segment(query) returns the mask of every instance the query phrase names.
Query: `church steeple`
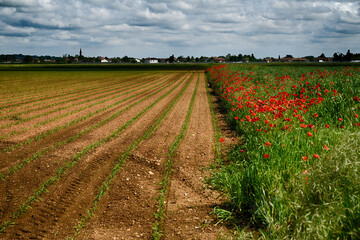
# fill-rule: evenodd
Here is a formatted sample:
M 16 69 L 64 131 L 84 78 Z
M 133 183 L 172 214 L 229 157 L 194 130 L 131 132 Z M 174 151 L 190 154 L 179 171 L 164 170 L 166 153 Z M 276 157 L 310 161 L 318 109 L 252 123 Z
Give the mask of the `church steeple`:
M 82 57 L 82 49 L 80 48 L 79 56 Z

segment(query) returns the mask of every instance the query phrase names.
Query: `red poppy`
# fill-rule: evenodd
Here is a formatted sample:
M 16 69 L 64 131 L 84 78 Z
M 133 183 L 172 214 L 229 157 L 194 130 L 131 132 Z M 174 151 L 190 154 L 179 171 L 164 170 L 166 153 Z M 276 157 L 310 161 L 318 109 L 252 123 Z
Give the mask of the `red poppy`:
M 355 114 L 355 118 L 358 118 L 358 114 Z
M 360 101 L 359 97 L 356 97 L 356 96 L 352 99 L 355 101 Z
M 310 137 L 314 136 L 313 135 L 311 132 L 309 132 L 306 134 Z
M 301 124 L 302 129 L 303 128 L 306 128 L 308 126 L 305 124 Z
M 324 144 L 324 149 L 328 151 L 329 149 L 329 147 Z
M 239 117 L 237 116 L 236 115 L 235 120 L 239 120 Z
M 339 121 L 343 121 L 343 119 L 342 118 L 338 118 Z
M 271 147 L 271 143 L 270 142 L 266 142 L 264 145 L 268 146 L 266 147 Z
M 307 162 L 308 158 L 307 156 L 303 156 L 302 158 L 305 162 L 306 160 Z
M 224 142 L 225 140 L 222 138 L 219 139 L 220 142 Z
M 325 124 L 325 127 L 328 128 L 331 126 L 329 124 Z
M 314 154 L 313 157 L 317 159 L 321 157 L 317 154 Z
M 266 158 L 269 158 L 269 154 L 264 154 L 265 159 Z

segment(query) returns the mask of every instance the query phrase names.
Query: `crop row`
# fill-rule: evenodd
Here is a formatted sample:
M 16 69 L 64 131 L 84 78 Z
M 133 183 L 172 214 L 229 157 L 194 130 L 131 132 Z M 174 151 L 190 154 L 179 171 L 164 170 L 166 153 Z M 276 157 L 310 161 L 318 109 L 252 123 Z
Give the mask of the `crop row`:
M 12 214 L 10 220 L 6 221 L 1 224 L 1 228 L 0 232 L 4 231 L 7 228 L 13 224 L 15 220 L 21 216 L 46 190 L 50 186 L 52 185 L 61 178 L 83 158 L 87 154 L 101 146 L 103 144 L 110 141 L 115 138 L 117 138 L 122 131 L 127 128 L 142 116 L 148 111 L 177 88 L 184 82 L 186 78 L 183 78 L 179 83 L 157 99 L 145 108 L 139 113 L 124 124 L 115 130 L 110 134 L 106 137 L 99 140 L 85 147 L 79 152 L 75 155 L 71 157 L 71 160 L 65 162 L 62 167 L 55 170 L 55 174 L 51 177 L 44 181 L 35 191 L 33 195 L 28 197 Z M 145 99 L 139 100 L 144 101 Z M 160 92 L 160 90 L 156 92 Z M 155 93 L 151 94 L 154 95 Z M 135 105 L 136 103 L 132 104 Z
M 75 239 L 79 235 L 81 231 L 86 225 L 86 224 L 96 212 L 98 203 L 102 197 L 108 190 L 117 173 L 128 159 L 130 155 L 137 147 L 140 143 L 147 139 L 152 135 L 153 135 L 168 114 L 173 108 L 190 84 L 191 82 L 190 80 L 177 96 L 165 110 L 157 119 L 155 123 L 151 126 L 148 129 L 141 137 L 133 141 L 129 146 L 126 151 L 124 151 L 117 161 L 116 164 L 107 178 L 102 184 L 99 188 L 99 191 L 93 202 L 92 206 L 86 210 L 87 214 L 79 220 L 78 226 L 74 226 L 75 232 L 73 236 L 68 239 Z
M 138 89 L 136 84 L 132 87 L 126 88 L 122 88 L 121 90 L 97 97 L 90 99 L 84 101 L 78 104 L 72 104 L 74 105 L 78 105 L 91 102 L 91 101 L 98 100 L 102 98 L 106 98 L 102 100 L 71 111 L 65 113 L 35 124 L 32 126 L 35 128 L 42 126 L 73 114 L 90 108 L 94 106 L 102 104 L 120 97 L 131 93 L 138 90 L 145 88 L 154 83 L 161 81 L 161 79 L 157 79 L 157 80 L 144 85 L 142 81 L 138 84 L 139 88 Z M 19 131 L 13 131 L 0 137 L 5 140 L 7 136 L 12 136 L 20 134 L 26 132 L 30 128 L 26 128 Z M 111 104 L 103 109 L 106 110 L 122 102 L 118 102 Z M 25 141 L 28 143 L 33 141 L 33 139 L 38 139 L 38 136 Z M 7 151 L 12 149 L 15 147 L 13 146 L 2 150 Z M 58 130 L 64 128 L 59 126 L 54 128 Z M 90 113 L 85 116 L 91 117 L 94 114 Z M 46 116 L 54 111 L 51 111 L 43 115 Z M 125 92 L 121 94 L 117 94 L 127 90 L 130 89 L 130 91 Z M 77 119 L 85 120 L 87 118 L 81 117 Z M 22 143 L 17 143 L 16 146 L 24 145 Z M 74 124 L 67 123 L 66 126 L 70 126 Z M 46 136 L 46 132 L 50 132 L 53 130 L 49 130 L 45 132 Z M 58 109 L 54 112 L 59 111 Z M 39 135 L 44 135 L 43 133 Z M 73 122 L 76 123 L 78 122 Z
M 127 79 L 127 81 L 123 83 L 124 85 L 120 85 L 121 82 L 117 81 L 111 84 L 107 82 L 97 86 L 91 86 L 85 87 L 80 90 L 71 92 L 64 96 L 59 98 L 55 97 L 56 98 L 52 97 L 49 102 L 47 101 L 41 101 L 31 106 L 23 106 L 22 111 L 17 110 L 13 107 L 11 108 L 10 114 L 6 115 L 0 117 L 0 120 L 12 118 L 16 117 L 21 119 L 21 115 L 49 108 L 62 104 L 75 101 L 87 97 L 92 96 L 95 94 L 105 92 L 110 89 L 113 91 L 122 87 L 127 86 L 131 86 L 133 80 L 137 82 L 146 79 L 136 78 L 133 79 Z M 42 104 L 44 106 L 37 107 Z M 35 107 L 37 108 L 30 108 Z
M 199 84 L 199 74 L 197 81 L 186 115 L 184 123 L 182 125 L 180 133 L 176 137 L 169 149 L 168 158 L 167 162 L 165 164 L 164 177 L 160 184 L 161 187 L 159 191 L 159 196 L 157 197 L 158 207 L 157 211 L 154 213 L 155 221 L 153 227 L 154 231 L 153 236 L 154 239 L 160 239 L 163 235 L 163 226 L 165 218 L 166 205 L 164 205 L 165 196 L 168 190 L 168 186 L 170 181 L 172 168 L 176 152 L 179 146 L 181 141 L 185 135 L 191 117 L 197 91 Z
M 104 108 L 98 110 L 78 119 L 68 123 L 60 127 L 55 128 L 36 137 L 17 144 L 6 150 L 13 150 L 17 148 L 26 144 L 29 144 L 34 141 L 37 141 L 64 128 L 78 123 L 85 120 L 92 115 L 97 114 L 104 111 L 109 108 L 137 97 L 147 93 L 156 88 L 161 87 L 154 92 L 122 109 L 113 114 L 109 117 L 93 125 L 70 137 L 63 141 L 58 142 L 50 146 L 45 147 L 33 154 L 33 155 L 22 160 L 17 164 L 9 169 L 6 174 L 0 173 L 0 180 L 4 180 L 10 175 L 18 171 L 23 167 L 34 160 L 39 158 L 45 154 L 58 148 L 64 145 L 72 142 L 90 132 L 104 125 L 110 121 L 114 119 L 124 112 L 128 110 L 149 98 L 167 87 L 173 83 L 171 82 L 166 84 L 162 83 L 156 85 L 151 88 L 117 102 Z
M 16 114 L 16 116 L 17 120 L 13 122 L 0 126 L 0 129 L 10 127 L 14 125 L 18 125 L 24 122 L 27 122 L 50 114 L 76 106 L 90 102 L 94 100 L 97 100 L 113 95 L 116 97 L 116 94 L 128 89 L 132 89 L 131 88 L 131 84 L 125 84 L 124 86 L 120 86 L 115 88 L 113 88 L 111 92 L 106 92 L 106 90 L 106 89 L 101 91 L 100 94 L 105 92 L 107 93 L 106 94 L 91 98 L 86 100 L 79 103 L 74 103 L 69 106 L 62 107 L 46 112 L 35 115 L 30 117 L 24 118 L 20 118 L 18 114 Z M 80 98 L 77 97 L 77 99 L 84 99 L 87 96 L 83 96 Z M 46 120 L 44 123 L 40 123 L 39 125 L 43 125 L 47 123 Z M 123 88 L 128 86 L 130 86 L 129 88 L 125 89 Z M 79 111 L 83 110 L 81 107 L 80 110 L 77 111 Z M 141 85 L 141 82 L 137 85 Z M 111 98 L 109 99 L 105 99 L 107 100 L 111 100 Z M 73 98 L 73 101 L 77 100 L 76 99 L 74 100 Z M 100 102 L 98 103 L 102 103 L 104 102 Z M 89 95 L 92 96 L 94 95 Z M 86 106 L 87 107 L 90 105 Z
M 83 91 L 89 88 L 89 89 L 108 85 L 117 84 L 119 80 L 118 76 L 97 76 L 95 75 L 92 81 L 85 73 L 81 73 L 80 81 L 77 79 L 78 75 L 74 74 L 62 76 L 60 73 L 58 77 L 49 78 L 47 73 L 39 80 L 35 78 L 41 73 L 34 74 L 32 73 L 26 81 L 19 83 L 17 88 L 16 85 L 16 81 L 12 80 L 10 83 L 6 83 L 2 78 L 1 84 L 4 85 L 4 92 L 3 96 L 5 100 L 12 100 L 2 103 L 0 109 L 10 108 L 24 104 L 42 101 L 46 100 L 50 100 L 54 98 L 67 96 L 70 94 L 75 94 Z M 50 84 L 49 89 L 42 90 L 41 86 Z M 14 95 L 5 94 L 7 89 L 13 91 Z M 23 91 L 29 89 L 31 90 L 29 94 L 25 94 Z M 19 73 L 22 80 L 27 77 Z M 57 86 L 62 82 L 67 83 L 63 86 Z M 32 86 L 36 86 L 36 89 L 32 90 Z M 122 77 L 123 81 L 128 77 Z

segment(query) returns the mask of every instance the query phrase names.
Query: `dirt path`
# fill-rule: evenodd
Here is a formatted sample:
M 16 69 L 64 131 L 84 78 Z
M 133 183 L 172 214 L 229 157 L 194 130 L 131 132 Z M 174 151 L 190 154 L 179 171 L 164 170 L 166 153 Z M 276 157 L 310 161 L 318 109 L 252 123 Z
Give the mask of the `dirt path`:
M 205 83 L 204 75 L 201 75 L 201 80 L 192 115 L 187 133 L 179 149 L 177 157 L 174 166 L 167 202 L 167 210 L 165 224 L 165 235 L 164 239 L 217 239 L 221 228 L 214 225 L 214 220 L 210 214 L 214 207 L 218 202 L 214 193 L 207 189 L 203 182 L 207 174 L 205 168 L 209 166 L 214 157 L 214 132 L 212 124 Z
M 0 239 L 64 239 L 75 237 L 79 239 L 153 239 L 155 215 L 158 207 L 159 184 L 164 177 L 170 147 L 181 130 L 194 93 L 197 80 L 199 81 L 192 112 L 186 134 L 178 148 L 165 197 L 166 213 L 163 229 L 163 239 L 214 239 L 227 230 L 215 225 L 210 213 L 217 202 L 216 195 L 207 190 L 203 182 L 207 173 L 202 170 L 210 164 L 214 157 L 214 136 L 205 83 L 205 75 L 201 73 L 190 74 L 185 72 L 180 76 L 170 79 L 172 83 L 164 89 L 155 88 L 142 97 L 147 99 L 76 140 L 42 156 L 27 165 L 5 180 L 0 180 L 0 190 L 3 194 L 0 199 L 0 226 L 6 229 L 0 233 Z M 104 115 L 98 116 L 59 132 L 48 138 L 23 148 L 19 153 L 9 153 L 9 165 L 16 163 L 17 156 L 25 157 L 43 146 L 54 144 L 79 132 L 83 129 L 104 120 L 116 111 L 131 105 L 138 99 L 134 99 L 108 111 Z M 106 188 L 107 192 L 97 203 L 94 212 L 87 217 L 88 212 L 92 207 L 99 194 L 99 190 L 108 180 L 124 153 L 128 153 L 129 157 L 124 159 L 124 163 L 116 174 L 110 185 Z M 85 217 L 87 219 L 75 236 L 74 229 Z M 22 212 L 19 207 L 28 204 Z

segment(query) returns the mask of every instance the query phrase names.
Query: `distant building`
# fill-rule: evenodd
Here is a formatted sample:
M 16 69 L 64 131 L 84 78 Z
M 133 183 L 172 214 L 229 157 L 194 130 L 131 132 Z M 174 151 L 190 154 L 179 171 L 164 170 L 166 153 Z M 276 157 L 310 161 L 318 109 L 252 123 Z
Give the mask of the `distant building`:
M 221 63 L 222 63 L 226 61 L 225 58 L 217 57 L 211 57 L 216 61 L 214 62 Z
M 319 57 L 314 59 L 317 61 L 320 62 L 330 62 L 331 60 L 331 58 L 325 57 Z
M 157 60 L 159 59 L 154 58 L 146 58 L 144 62 L 147 63 L 151 63 L 152 64 L 160 62 Z
M 158 58 L 158 62 L 163 63 L 169 63 L 169 58 Z
M 101 63 L 108 63 L 109 62 L 108 59 L 107 59 L 104 57 L 98 57 L 98 59 L 99 59 Z
M 297 58 L 285 57 L 280 60 L 283 62 L 307 62 L 310 61 L 306 58 Z

